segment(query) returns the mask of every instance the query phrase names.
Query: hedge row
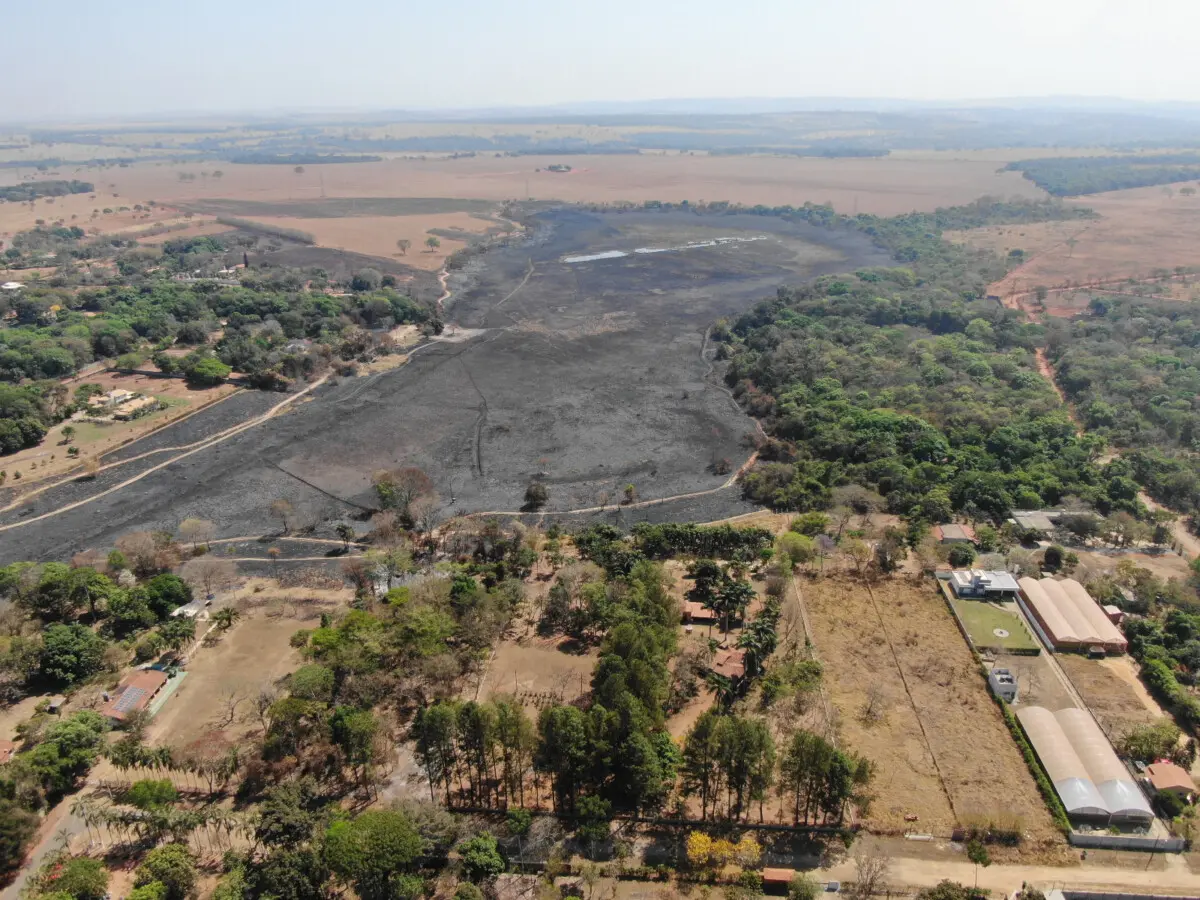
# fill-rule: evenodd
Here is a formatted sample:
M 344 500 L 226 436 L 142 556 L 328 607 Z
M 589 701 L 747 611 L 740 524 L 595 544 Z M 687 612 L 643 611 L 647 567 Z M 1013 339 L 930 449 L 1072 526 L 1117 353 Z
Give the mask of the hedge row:
M 1200 700 L 1189 694 L 1179 683 L 1170 667 L 1160 659 L 1147 659 L 1143 657 L 1141 664 L 1142 676 L 1150 692 L 1172 711 L 1182 726 L 1194 732 L 1200 727 Z
M 1013 738 L 1021 752 L 1027 766 L 1058 828 L 1065 834 L 1069 834 L 1072 830 L 1066 811 L 1054 788 L 1027 739 L 1018 721 L 1005 702 L 989 690 L 989 694 L 1000 709 L 1003 718 Z M 980 662 L 980 671 L 986 681 L 988 674 L 986 669 Z

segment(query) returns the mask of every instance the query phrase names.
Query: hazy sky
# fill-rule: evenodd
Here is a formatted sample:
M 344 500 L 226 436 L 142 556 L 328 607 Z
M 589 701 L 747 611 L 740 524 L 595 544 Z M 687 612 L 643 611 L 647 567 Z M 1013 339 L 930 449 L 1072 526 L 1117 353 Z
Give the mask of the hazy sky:
M 1064 94 L 1200 101 L 1200 3 L 1190 0 L 667 0 L 448 0 L 444 3 L 397 0 L 61 0 L 5 3 L 0 120 L 157 112 L 329 108 L 444 108 L 691 97 L 824 96 L 938 99 L 1060 95 Z

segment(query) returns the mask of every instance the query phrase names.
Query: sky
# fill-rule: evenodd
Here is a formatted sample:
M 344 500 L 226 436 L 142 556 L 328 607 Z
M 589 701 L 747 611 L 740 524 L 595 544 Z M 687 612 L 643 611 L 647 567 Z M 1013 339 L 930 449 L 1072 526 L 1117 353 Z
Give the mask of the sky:
M 937 100 L 1075 95 L 1200 102 L 1200 4 L 1192 0 L 653 0 L 451 0 L 445 3 L 381 0 L 61 0 L 5 4 L 0 121 L 208 112 L 352 109 L 454 109 L 704 97 L 876 97 Z

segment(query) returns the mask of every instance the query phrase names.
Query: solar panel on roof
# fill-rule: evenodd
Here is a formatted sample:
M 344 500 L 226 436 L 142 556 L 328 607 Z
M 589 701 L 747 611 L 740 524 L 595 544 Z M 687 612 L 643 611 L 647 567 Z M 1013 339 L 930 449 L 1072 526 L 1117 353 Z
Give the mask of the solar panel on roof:
M 114 712 L 126 712 L 136 707 L 143 697 L 147 694 L 147 690 L 137 687 L 128 687 L 122 694 L 114 706 Z

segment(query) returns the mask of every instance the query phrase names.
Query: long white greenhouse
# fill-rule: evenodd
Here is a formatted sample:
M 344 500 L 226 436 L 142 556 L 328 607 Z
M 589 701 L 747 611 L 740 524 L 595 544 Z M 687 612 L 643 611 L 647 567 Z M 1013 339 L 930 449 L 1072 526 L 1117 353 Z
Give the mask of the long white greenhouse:
M 1074 819 L 1109 822 L 1116 824 L 1149 824 L 1154 817 L 1150 804 L 1092 717 L 1083 709 L 1067 708 L 1055 713 L 1041 707 L 1025 707 L 1017 711 L 1017 717 L 1048 775 L 1069 816 Z

